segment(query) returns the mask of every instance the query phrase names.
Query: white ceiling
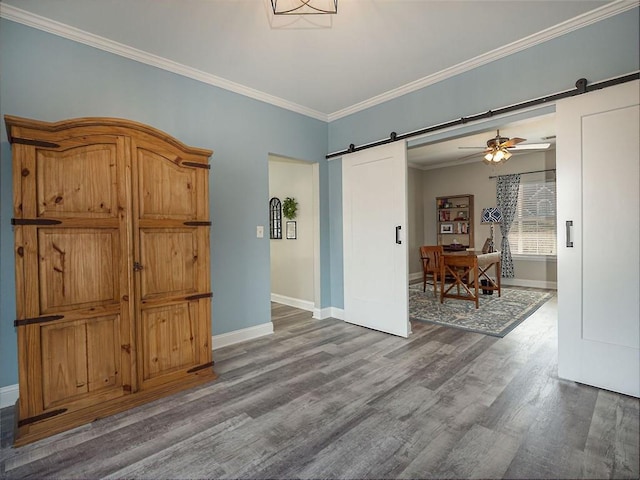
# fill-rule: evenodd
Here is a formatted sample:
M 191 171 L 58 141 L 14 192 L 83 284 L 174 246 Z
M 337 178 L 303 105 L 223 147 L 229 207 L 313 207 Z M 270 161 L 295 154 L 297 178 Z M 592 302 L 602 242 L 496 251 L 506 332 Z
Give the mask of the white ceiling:
M 407 0 L 338 0 L 338 15 L 294 17 L 297 21 L 272 16 L 269 0 L 0 0 L 0 13 L 5 17 L 189 76 L 324 120 L 332 120 L 450 76 L 470 65 L 478 65 L 564 32 L 622 8 L 638 1 L 542 0 L 463 1 Z M 477 161 L 481 157 L 459 160 L 473 151 L 459 150 L 458 146 L 483 146 L 496 132 L 488 130 L 475 136 L 410 149 L 409 160 L 414 165 L 437 166 L 444 162 Z M 527 138 L 528 144 L 555 133 L 552 116 L 538 121 L 500 126 L 502 136 Z
M 200 71 L 236 85 L 246 87 L 300 106 L 325 117 L 333 115 L 376 97 L 387 94 L 541 32 L 612 2 L 583 0 L 540 0 L 528 1 L 338 0 L 338 15 L 305 17 L 323 25 L 329 20 L 328 28 L 315 28 L 307 22 L 298 22 L 286 28 L 271 15 L 270 0 L 1 0 L 4 4 L 38 15 Z

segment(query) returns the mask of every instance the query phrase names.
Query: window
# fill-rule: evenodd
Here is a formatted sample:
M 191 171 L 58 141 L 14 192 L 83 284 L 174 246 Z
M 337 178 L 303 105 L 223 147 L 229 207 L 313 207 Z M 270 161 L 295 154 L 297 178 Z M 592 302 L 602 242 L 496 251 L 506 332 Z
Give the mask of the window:
M 519 187 L 516 215 L 509 233 L 509 241 L 512 254 L 529 255 L 556 255 L 556 185 L 555 180 L 540 180 L 532 182 L 521 183 Z
M 270 198 L 269 207 L 270 231 L 270 239 L 282 239 L 282 210 L 281 201 L 276 197 Z

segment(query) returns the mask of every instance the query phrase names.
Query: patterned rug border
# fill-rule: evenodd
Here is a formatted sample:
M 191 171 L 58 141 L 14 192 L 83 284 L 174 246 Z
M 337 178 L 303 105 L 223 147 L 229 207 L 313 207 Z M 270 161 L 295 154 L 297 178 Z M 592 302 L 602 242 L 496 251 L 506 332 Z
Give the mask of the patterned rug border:
M 476 328 L 472 328 L 457 324 L 419 318 L 410 314 L 410 320 L 441 326 L 459 329 L 466 331 L 495 337 L 499 338 L 503 338 L 528 318 L 555 295 L 554 290 L 529 287 L 524 287 L 511 286 L 507 287 L 502 287 L 503 292 L 506 290 L 532 291 L 544 294 L 537 302 L 533 304 L 527 309 L 523 311 L 522 317 L 512 322 L 499 332 L 496 333 Z M 409 290 L 416 290 L 422 294 L 422 284 L 415 283 L 409 285 Z M 463 301 L 465 300 L 445 299 L 445 301 Z M 409 311 L 410 309 L 410 300 L 409 302 Z

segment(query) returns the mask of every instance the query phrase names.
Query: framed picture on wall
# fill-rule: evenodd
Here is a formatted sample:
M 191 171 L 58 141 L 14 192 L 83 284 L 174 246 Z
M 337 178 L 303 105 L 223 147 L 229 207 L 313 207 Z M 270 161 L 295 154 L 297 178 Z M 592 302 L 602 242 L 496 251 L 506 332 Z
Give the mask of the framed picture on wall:
M 297 228 L 296 221 L 287 221 L 286 224 L 286 238 L 289 239 L 296 239 L 297 237 Z
M 448 234 L 453 233 L 453 224 L 451 223 L 444 223 L 440 225 L 440 233 L 443 234 Z

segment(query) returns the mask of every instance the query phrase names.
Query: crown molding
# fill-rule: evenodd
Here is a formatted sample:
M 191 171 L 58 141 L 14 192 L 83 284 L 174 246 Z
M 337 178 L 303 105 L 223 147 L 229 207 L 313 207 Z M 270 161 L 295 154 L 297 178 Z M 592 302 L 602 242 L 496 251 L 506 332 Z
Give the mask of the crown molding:
M 453 66 L 368 99 L 328 115 L 328 121 L 331 122 L 413 92 L 494 61 L 587 26 L 607 18 L 637 7 L 640 3 L 638 0 L 618 0 L 588 12 L 546 29 Z
M 326 114 L 240 84 L 138 49 L 29 12 L 8 4 L 0 3 L 0 17 L 58 36 L 161 69 L 211 85 L 291 111 L 326 122 L 328 118 Z
M 331 122 L 416 91 L 512 54 L 526 49 L 634 8 L 640 4 L 639 0 L 618 0 L 534 34 L 430 75 L 330 114 L 326 114 L 266 93 L 170 60 L 32 13 L 0 2 L 0 17 L 105 51 L 205 83 L 297 113 L 326 122 Z

